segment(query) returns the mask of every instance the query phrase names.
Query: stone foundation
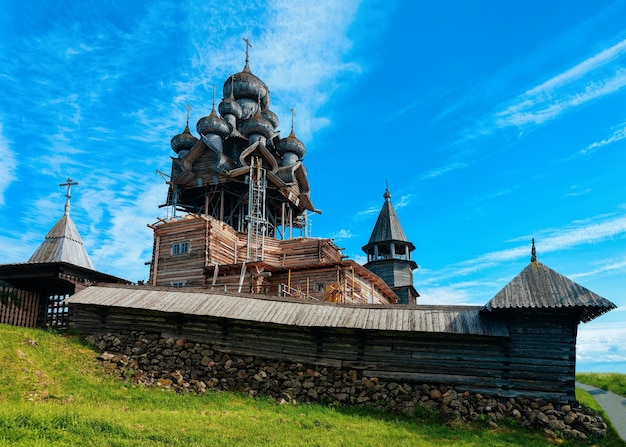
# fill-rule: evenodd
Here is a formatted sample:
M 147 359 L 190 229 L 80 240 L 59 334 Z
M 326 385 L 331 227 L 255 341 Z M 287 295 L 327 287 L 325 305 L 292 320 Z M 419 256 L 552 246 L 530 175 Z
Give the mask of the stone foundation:
M 218 351 L 213 345 L 197 343 L 183 339 L 136 331 L 126 331 L 116 334 L 93 334 L 86 340 L 102 352 L 101 359 L 114 368 L 117 374 L 140 385 L 153 386 L 177 391 L 202 393 L 210 389 L 240 392 L 251 396 L 264 395 L 273 397 L 281 404 L 295 404 L 308 402 L 365 406 L 408 415 L 424 415 L 439 414 L 445 419 L 465 422 L 483 421 L 496 428 L 499 421 L 515 419 L 522 427 L 531 427 L 543 430 L 548 436 L 581 439 L 605 437 L 607 425 L 589 409 L 575 405 L 555 403 L 540 399 L 514 398 L 506 399 L 459 391 L 455 387 L 444 384 L 397 383 L 364 376 L 359 371 L 270 360 Z

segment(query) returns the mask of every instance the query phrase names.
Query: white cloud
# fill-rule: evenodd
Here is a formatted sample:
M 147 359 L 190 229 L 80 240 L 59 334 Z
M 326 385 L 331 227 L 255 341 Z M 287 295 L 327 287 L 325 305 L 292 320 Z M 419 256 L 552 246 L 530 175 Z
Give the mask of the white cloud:
M 421 180 L 434 178 L 455 170 L 462 168 L 467 166 L 467 163 L 463 162 L 454 162 L 445 166 L 432 170 L 421 176 Z
M 594 323 L 586 325 L 580 325 L 577 340 L 577 362 L 596 363 L 626 362 L 626 328 L 622 322 L 602 323 Z
M 418 291 L 420 295 L 418 299 L 418 304 L 427 304 L 438 305 L 442 304 L 451 305 L 476 305 L 473 295 L 462 283 L 452 285 L 439 287 L 419 287 Z M 485 299 L 483 304 L 489 300 Z
M 586 148 L 582 149 L 578 152 L 578 155 L 587 155 L 591 153 L 604 146 L 626 139 L 626 123 L 622 123 L 618 128 L 614 129 L 612 133 L 609 137 L 593 143 L 589 144 Z
M 329 238 L 334 239 L 338 241 L 341 240 L 349 239 L 353 237 L 353 235 L 350 230 L 344 229 L 342 229 L 337 232 L 332 234 Z
M 265 6 L 233 3 L 229 5 L 229 23 L 216 24 L 195 11 L 189 27 L 207 31 L 192 35 L 196 53 L 194 64 L 197 71 L 205 73 L 182 81 L 179 85 L 179 91 L 187 97 L 194 91 L 197 100 L 209 90 L 211 84 L 217 84 L 218 100 L 220 100 L 222 86 L 230 74 L 241 70 L 244 66 L 245 46 L 242 37 L 250 39 L 250 70 L 272 88 L 272 109 L 279 117 L 284 131 L 290 127 L 290 107 L 296 110 L 295 130 L 301 140 L 310 141 L 314 132 L 328 125 L 331 120 L 317 115 L 321 107 L 339 86 L 338 77 L 358 75 L 362 70 L 357 64 L 343 60 L 353 44 L 347 37 L 347 30 L 356 17 L 360 1 L 344 1 L 322 0 L 312 3 L 305 3 L 282 0 L 272 0 Z M 210 3 L 206 8 L 225 12 L 223 3 Z M 203 38 L 206 34 L 230 37 L 208 41 Z M 272 26 L 261 26 L 270 22 Z
M 0 160 L 3 160 L 0 164 L 0 206 L 4 205 L 4 195 L 6 190 L 15 178 L 15 172 L 17 168 L 17 161 L 10 147 L 10 143 L 5 137 L 3 133 L 3 125 L 0 121 Z
M 626 39 L 590 57 L 584 61 L 531 89 L 514 99 L 512 104 L 495 114 L 495 125 L 500 128 L 512 126 L 520 127 L 530 124 L 537 125 L 556 118 L 563 113 L 571 109 L 585 104 L 593 100 L 616 92 L 626 86 L 626 72 L 619 59 L 626 55 Z
M 576 279 L 584 277 L 595 276 L 605 273 L 610 272 L 623 271 L 626 275 L 626 257 L 619 258 L 612 258 L 603 260 L 600 265 L 596 265 L 593 269 L 585 272 L 568 275 L 572 279 Z
M 592 190 L 589 188 L 582 190 L 578 189 L 578 187 L 574 185 L 575 186 L 570 187 L 569 193 L 568 191 L 565 196 L 571 197 L 575 197 L 579 196 L 584 195 L 590 192 Z
M 359 219 L 367 218 L 368 217 L 374 214 L 380 213 L 379 212 L 381 208 L 379 207 L 381 206 L 372 206 L 368 208 L 359 212 L 355 213 L 355 217 Z
M 399 209 L 407 206 L 411 204 L 412 199 L 414 195 L 412 194 L 406 194 L 401 196 L 399 201 L 394 203 L 393 205 L 395 209 Z
M 508 242 L 525 241 L 523 245 L 480 255 L 472 259 L 455 264 L 441 270 L 429 280 L 434 283 L 467 275 L 493 267 L 501 265 L 512 260 L 530 256 L 530 240 L 535 236 L 539 257 L 545 253 L 566 250 L 580 245 L 600 242 L 626 233 L 626 215 L 604 215 L 581 221 L 573 222 L 565 228 L 549 229 L 543 230 L 532 236 L 523 236 Z

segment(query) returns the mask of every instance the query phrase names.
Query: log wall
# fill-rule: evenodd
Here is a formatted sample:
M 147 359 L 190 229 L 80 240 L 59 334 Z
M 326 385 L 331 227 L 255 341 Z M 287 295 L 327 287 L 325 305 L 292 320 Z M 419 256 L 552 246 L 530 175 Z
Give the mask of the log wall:
M 543 345 L 546 354 L 530 355 L 530 350 L 539 348 L 539 340 L 546 337 L 544 331 L 530 336 L 531 325 L 510 323 L 514 337 L 475 336 L 454 334 L 401 331 L 379 331 L 339 328 L 317 328 L 281 325 L 131 309 L 81 304 L 71 306 L 71 326 L 85 335 L 99 333 L 116 333 L 130 328 L 155 333 L 162 337 L 173 336 L 211 345 L 215 351 L 242 356 L 247 355 L 269 359 L 355 370 L 366 376 L 411 383 L 443 383 L 455 385 L 458 390 L 493 394 L 505 397 L 537 397 L 564 402 L 574 400 L 574 385 L 570 375 L 571 367 L 571 342 L 567 336 L 563 346 Z M 558 345 L 560 331 L 556 323 L 554 344 Z M 535 344 L 524 349 L 525 344 L 533 338 Z M 569 353 L 566 359 L 560 358 L 565 351 Z
M 578 320 L 576 316 L 562 310 L 557 312 L 533 311 L 521 311 L 517 309 L 512 316 L 504 312 L 502 318 L 506 318 L 510 336 L 505 352 L 506 359 L 503 378 L 503 384 L 507 388 L 523 391 L 527 396 L 540 396 L 545 392 L 559 390 L 570 398 L 574 400 L 573 391 L 575 384 L 576 341 Z
M 389 303 L 389 298 L 366 278 L 353 271 L 349 266 L 339 265 L 342 261 L 341 252 L 331 240 L 306 238 L 280 240 L 266 236 L 263 265 L 258 271 L 254 265 L 247 269 L 242 280 L 241 268 L 247 257 L 247 235 L 236 231 L 228 225 L 213 218 L 204 216 L 189 216 L 177 220 L 163 223 L 155 227 L 155 245 L 150 284 L 154 286 L 204 287 L 216 290 L 253 292 L 280 295 L 282 285 L 289 285 L 293 296 L 301 296 L 320 300 L 324 299 L 327 285 L 341 291 L 340 302 L 370 303 Z M 173 254 L 172 245 L 182 243 L 188 244 L 188 253 Z M 271 271 L 271 275 L 261 275 L 266 266 Z

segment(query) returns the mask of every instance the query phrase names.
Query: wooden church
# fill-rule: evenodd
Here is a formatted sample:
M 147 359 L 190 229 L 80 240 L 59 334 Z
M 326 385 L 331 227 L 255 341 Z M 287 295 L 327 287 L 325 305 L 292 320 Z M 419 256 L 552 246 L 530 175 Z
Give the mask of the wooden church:
M 177 155 L 173 158 L 166 205 L 173 208 L 173 216 L 149 226 L 154 230 L 154 246 L 149 283 L 154 286 L 192 287 L 225 291 L 275 295 L 334 302 L 385 304 L 401 302 L 414 303 L 418 295 L 413 287 L 412 272 L 417 266 L 409 257 L 414 245 L 407 241 L 391 204 L 389 191 L 385 192 L 385 202 L 370 241 L 364 249 L 370 261 L 364 266 L 345 258 L 331 239 L 305 237 L 308 213 L 320 213 L 313 205 L 306 171 L 303 160 L 307 148 L 295 135 L 292 110 L 291 133 L 283 138 L 277 130 L 280 121 L 270 108 L 270 92 L 265 83 L 252 73 L 246 51 L 245 68 L 229 77 L 223 85 L 223 98 L 215 111 L 215 99 L 210 114 L 199 119 L 196 125 L 198 138 L 190 132 L 188 119 L 184 131 L 171 139 L 171 148 Z M 175 217 L 178 212 L 184 213 L 184 217 Z

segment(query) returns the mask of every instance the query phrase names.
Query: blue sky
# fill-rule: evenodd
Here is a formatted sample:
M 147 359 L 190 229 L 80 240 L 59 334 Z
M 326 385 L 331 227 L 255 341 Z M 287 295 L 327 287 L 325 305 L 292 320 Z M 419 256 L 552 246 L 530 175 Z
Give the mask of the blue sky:
M 313 237 L 333 237 L 351 258 L 364 262 L 360 247 L 366 244 L 382 204 L 386 181 L 407 237 L 415 244 L 415 284 L 423 303 L 484 304 L 529 263 L 531 238 L 535 237 L 540 261 L 620 306 L 615 310 L 579 328 L 578 370 L 626 371 L 626 66 L 626 4 L 621 1 L 396 1 L 385 0 L 292 2 L 287 0 L 238 2 L 204 1 L 154 2 L 40 0 L 34 3 L 0 0 L 0 211 L 0 263 L 26 262 L 63 212 L 64 190 L 57 185 L 70 176 L 80 184 L 72 190 L 72 214 L 96 269 L 135 281 L 147 278 L 153 238 L 147 225 L 164 215 L 165 185 L 156 171 L 170 170 L 170 138 L 184 129 L 187 103 L 191 106 L 191 127 L 211 110 L 213 84 L 220 89 L 229 74 L 242 70 L 246 51 L 241 37 L 250 38 L 250 69 L 269 86 L 283 133 L 289 130 L 293 106 L 297 136 L 307 145 L 306 162 L 314 205 L 324 213 L 311 218 Z

